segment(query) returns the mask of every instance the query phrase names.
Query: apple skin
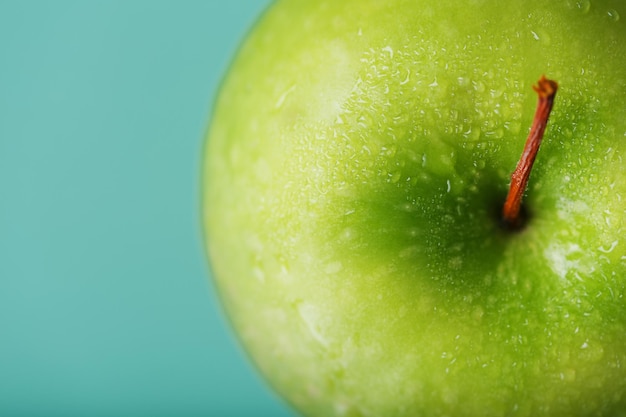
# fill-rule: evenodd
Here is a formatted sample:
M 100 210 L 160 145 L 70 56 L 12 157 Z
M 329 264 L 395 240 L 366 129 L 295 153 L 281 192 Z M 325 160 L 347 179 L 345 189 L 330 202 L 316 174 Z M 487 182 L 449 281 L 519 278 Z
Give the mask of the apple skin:
M 626 145 L 626 9 L 624 1 L 468 0 L 314 0 L 277 2 L 265 13 L 239 51 L 219 93 L 204 152 L 203 217 L 209 258 L 222 303 L 244 347 L 274 389 L 306 416 L 619 416 L 626 411 L 626 177 L 623 171 Z M 524 202 L 530 215 L 525 229 L 514 233 L 499 227 L 498 212 L 533 119 L 537 98 L 531 87 L 543 73 L 561 85 Z

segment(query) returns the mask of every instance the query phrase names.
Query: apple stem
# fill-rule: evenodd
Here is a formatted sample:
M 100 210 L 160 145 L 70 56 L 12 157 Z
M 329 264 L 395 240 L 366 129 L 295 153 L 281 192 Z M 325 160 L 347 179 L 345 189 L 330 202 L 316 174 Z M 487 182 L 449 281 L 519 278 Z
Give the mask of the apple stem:
M 543 75 L 533 88 L 538 95 L 538 103 L 532 126 L 523 151 L 517 166 L 511 177 L 511 181 L 509 191 L 502 210 L 502 220 L 507 227 L 514 229 L 521 228 L 523 219 L 520 214 L 522 200 L 539 147 L 543 138 L 558 86 L 557 82 L 548 79 Z

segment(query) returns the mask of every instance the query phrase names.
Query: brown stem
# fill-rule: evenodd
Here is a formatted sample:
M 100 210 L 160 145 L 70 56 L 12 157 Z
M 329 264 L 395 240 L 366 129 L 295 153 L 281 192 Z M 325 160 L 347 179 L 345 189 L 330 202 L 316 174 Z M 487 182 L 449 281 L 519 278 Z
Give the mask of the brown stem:
M 511 177 L 511 182 L 508 194 L 503 207 L 502 214 L 503 221 L 508 227 L 515 228 L 520 228 L 522 220 L 520 214 L 522 200 L 528 181 L 532 167 L 542 140 L 558 87 L 557 83 L 542 76 L 538 82 L 533 88 L 538 93 L 538 103 L 532 126 L 522 154 L 517 166 Z

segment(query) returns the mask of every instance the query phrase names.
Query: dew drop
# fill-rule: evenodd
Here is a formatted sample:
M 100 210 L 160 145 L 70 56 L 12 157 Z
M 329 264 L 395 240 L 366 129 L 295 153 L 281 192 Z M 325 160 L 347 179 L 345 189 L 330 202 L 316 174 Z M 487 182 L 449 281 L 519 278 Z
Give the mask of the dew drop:
M 619 21 L 620 17 L 618 12 L 614 9 L 610 9 L 607 11 L 607 15 L 610 21 L 615 22 Z
M 475 91 L 479 93 L 483 93 L 486 89 L 485 84 L 479 81 L 473 83 L 474 89 Z
M 392 183 L 398 183 L 401 177 L 401 173 L 398 171 L 396 171 L 396 172 L 388 174 L 389 178 L 389 181 Z
M 571 139 L 573 136 L 573 131 L 571 129 L 567 128 L 562 130 L 562 133 L 566 139 Z
M 408 234 L 406 235 L 412 238 L 418 237 L 420 234 L 420 229 L 418 228 L 410 228 L 406 233 Z
M 470 84 L 470 80 L 468 78 L 464 77 L 459 77 L 458 76 L 457 81 L 459 85 L 459 86 L 464 87 L 468 86 Z
M 467 131 L 463 132 L 463 136 L 467 139 L 471 141 L 475 141 L 479 139 L 480 137 L 481 132 L 481 128 L 478 126 L 471 126 L 473 127 L 469 127 Z
M 399 206 L 399 209 L 405 212 L 411 212 L 413 211 L 413 207 L 411 203 L 407 202 Z
M 581 1 L 576 1 L 575 5 L 578 10 L 583 13 L 588 13 L 591 7 L 591 1 L 589 0 L 579 0 Z
M 508 131 L 514 134 L 516 134 L 520 132 L 522 126 L 520 121 L 515 120 L 504 123 L 504 126 Z
M 355 231 L 351 228 L 347 228 L 343 230 L 341 234 L 341 239 L 345 241 L 349 241 L 354 239 L 355 237 Z
M 484 315 L 484 312 L 482 308 L 481 307 L 477 307 L 472 311 L 471 315 L 473 320 L 476 321 L 481 321 Z
M 596 362 L 602 359 L 604 355 L 604 350 L 603 346 L 597 343 L 589 343 L 586 341 L 580 346 L 580 354 L 581 358 L 590 362 Z
M 382 49 L 382 50 L 388 53 L 391 60 L 392 58 L 393 60 L 394 52 L 391 46 L 387 46 L 383 48 Z
M 484 169 L 486 165 L 486 163 L 485 161 L 481 159 L 481 160 L 474 161 L 474 166 L 479 169 Z
M 560 379 L 564 381 L 571 382 L 575 381 L 576 379 L 576 371 L 577 370 L 569 368 L 571 369 L 566 369 L 562 372 L 560 374 Z

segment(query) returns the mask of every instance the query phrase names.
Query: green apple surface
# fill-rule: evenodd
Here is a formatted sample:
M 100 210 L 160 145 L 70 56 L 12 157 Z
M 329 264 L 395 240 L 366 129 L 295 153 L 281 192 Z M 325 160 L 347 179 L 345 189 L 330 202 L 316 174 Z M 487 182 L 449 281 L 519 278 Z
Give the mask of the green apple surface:
M 224 308 L 251 358 L 279 394 L 306 416 L 617 416 L 626 413 L 626 173 L 626 5 L 624 1 L 553 0 L 312 0 L 276 2 L 264 15 L 240 49 L 219 93 L 204 155 L 203 215 L 209 258 Z M 501 228 L 499 215 L 511 175 L 521 154 L 535 112 L 537 96 L 532 87 L 543 73 L 561 86 L 527 190 L 525 228 L 514 232 Z

